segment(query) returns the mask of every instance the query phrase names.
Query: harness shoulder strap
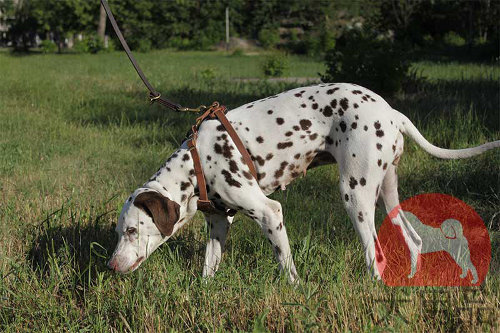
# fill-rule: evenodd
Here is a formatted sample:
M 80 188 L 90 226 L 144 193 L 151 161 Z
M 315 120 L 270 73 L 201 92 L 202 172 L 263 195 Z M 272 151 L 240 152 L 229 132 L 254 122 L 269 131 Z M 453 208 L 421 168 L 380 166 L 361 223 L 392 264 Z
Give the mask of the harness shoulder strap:
M 224 113 L 224 109 L 216 109 L 214 112 L 215 116 L 217 117 L 224 127 L 233 141 L 243 158 L 248 167 L 250 172 L 253 177 L 257 180 L 257 175 L 256 170 L 249 153 L 243 144 L 241 140 L 231 124 L 228 120 Z
M 216 209 L 213 204 L 208 198 L 206 187 L 206 183 L 199 156 L 198 152 L 196 148 L 197 132 L 196 126 L 192 127 L 193 132 L 190 139 L 188 140 L 187 144 L 193 160 L 194 165 L 195 175 L 197 179 L 199 191 L 200 193 L 198 201 L 198 209 L 205 212 L 210 212 Z
M 192 126 L 192 132 L 187 144 L 193 160 L 195 175 L 197 179 L 199 191 L 198 209 L 207 213 L 221 212 L 215 206 L 211 200 L 209 200 L 206 188 L 206 182 L 199 155 L 196 146 L 199 125 L 207 118 L 213 118 L 217 117 L 228 133 L 242 156 L 249 169 L 251 174 L 257 182 L 257 175 L 255 167 L 248 152 L 231 124 L 228 120 L 224 113 L 226 109 L 224 106 L 220 106 L 218 102 L 214 102 L 210 108 L 201 116 L 197 120 L 196 125 Z M 231 216 L 233 216 L 236 212 L 230 209 L 222 213 Z

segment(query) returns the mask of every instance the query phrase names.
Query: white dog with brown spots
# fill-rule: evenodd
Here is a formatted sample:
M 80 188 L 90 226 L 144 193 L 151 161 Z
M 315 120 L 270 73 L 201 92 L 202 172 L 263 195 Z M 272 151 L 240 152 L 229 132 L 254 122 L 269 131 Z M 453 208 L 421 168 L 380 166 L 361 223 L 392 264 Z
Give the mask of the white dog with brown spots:
M 367 268 L 376 278 L 380 278 L 385 260 L 381 250 L 376 257 L 376 247 L 380 250 L 374 223 L 375 204 L 380 193 L 388 213 L 399 204 L 396 167 L 403 150 L 403 133 L 407 134 L 427 152 L 440 158 L 449 159 L 467 158 L 500 146 L 500 140 L 472 148 L 455 150 L 442 149 L 429 143 L 406 116 L 395 110 L 381 97 L 365 88 L 353 84 L 337 83 L 299 88 L 253 102 L 231 110 L 226 114 L 251 156 L 258 174 L 258 179 L 253 178 L 230 137 L 218 120 L 206 120 L 200 125 L 197 146 L 206 180 L 209 197 L 220 210 L 231 209 L 239 211 L 255 220 L 271 243 L 279 265 L 292 282 L 298 278 L 289 244 L 280 203 L 267 197 L 277 189 L 284 187 L 312 167 L 330 163 L 338 163 L 340 175 L 340 191 L 346 210 L 363 244 Z M 120 272 L 132 272 L 157 248 L 180 229 L 196 213 L 198 195 L 197 182 L 188 148 L 185 141 L 151 179 L 133 193 L 124 205 L 116 227 L 119 238 L 118 244 L 108 264 L 110 268 Z M 232 218 L 223 214 L 205 214 L 210 231 L 203 272 L 203 276 L 213 276 L 219 265 Z M 392 222 L 400 226 L 413 259 L 417 259 L 422 247 L 421 239 L 400 210 Z

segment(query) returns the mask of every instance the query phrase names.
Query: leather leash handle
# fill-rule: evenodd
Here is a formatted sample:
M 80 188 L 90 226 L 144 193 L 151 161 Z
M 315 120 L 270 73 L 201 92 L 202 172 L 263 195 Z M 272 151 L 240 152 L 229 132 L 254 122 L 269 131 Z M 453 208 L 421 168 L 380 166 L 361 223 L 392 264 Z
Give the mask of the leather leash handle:
M 160 93 L 156 91 L 147 79 L 136 60 L 131 51 L 119 28 L 110 8 L 106 0 L 101 0 L 101 3 L 104 8 L 114 30 L 120 42 L 133 66 L 139 76 L 150 93 L 149 97 L 151 102 L 157 102 L 166 107 L 171 109 L 175 111 L 180 111 L 187 108 L 184 108 L 179 104 L 171 102 L 162 98 Z

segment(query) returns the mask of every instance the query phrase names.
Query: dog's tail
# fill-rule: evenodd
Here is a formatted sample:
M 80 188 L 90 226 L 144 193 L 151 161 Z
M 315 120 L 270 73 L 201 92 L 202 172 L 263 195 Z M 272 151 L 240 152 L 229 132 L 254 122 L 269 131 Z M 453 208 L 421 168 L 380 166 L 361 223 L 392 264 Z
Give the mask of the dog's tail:
M 402 133 L 406 133 L 411 138 L 428 153 L 439 158 L 446 159 L 459 159 L 472 157 L 483 153 L 488 150 L 500 147 L 500 140 L 486 143 L 482 145 L 470 148 L 451 150 L 453 149 L 446 149 L 435 146 L 425 139 L 415 126 L 406 116 L 399 112 L 398 112 L 401 118 L 401 127 L 400 129 Z
M 463 237 L 463 228 L 461 224 L 458 220 L 452 219 L 448 219 L 444 221 L 443 222 L 440 227 L 441 231 L 445 237 L 445 238 L 450 239 L 464 238 Z

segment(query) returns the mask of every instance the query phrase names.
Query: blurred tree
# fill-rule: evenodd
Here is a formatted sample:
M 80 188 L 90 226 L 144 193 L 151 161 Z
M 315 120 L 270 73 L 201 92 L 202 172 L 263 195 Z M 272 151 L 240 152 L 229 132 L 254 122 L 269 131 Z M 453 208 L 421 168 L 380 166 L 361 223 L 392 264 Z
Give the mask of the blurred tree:
M 107 15 L 103 6 L 101 4 L 100 7 L 100 11 L 98 25 L 97 31 L 97 35 L 104 40 L 105 36 L 106 25 L 107 19 Z
M 74 33 L 86 30 L 87 27 L 94 22 L 94 16 L 92 13 L 92 3 L 86 0 L 60 0 L 56 1 L 32 1 L 33 16 L 36 20 L 40 30 L 44 32 L 53 34 L 53 38 L 57 44 L 59 53 L 64 46 L 64 42 L 65 38 Z
M 459 1 L 439 0 L 359 0 L 355 1 L 333 0 L 173 0 L 166 1 L 154 0 L 108 0 L 118 22 L 131 48 L 145 51 L 151 48 L 172 47 L 184 49 L 207 49 L 224 39 L 224 11 L 227 6 L 230 11 L 230 34 L 252 39 L 270 35 L 272 43 L 291 51 L 313 55 L 320 54 L 334 47 L 336 38 L 356 24 L 382 34 L 392 29 L 396 40 L 421 45 L 430 40 L 440 41 L 445 34 L 452 31 L 464 38 L 468 43 L 498 40 L 500 13 L 500 0 Z M 103 12 L 98 10 L 99 2 L 86 0 L 0 0 L 1 20 L 9 26 L 8 37 L 16 48 L 26 48 L 32 45 L 36 35 L 55 40 L 61 50 L 65 38 L 75 33 L 98 34 L 102 36 L 105 30 L 106 20 Z
M 0 18 L 1 23 L 9 27 L 7 38 L 13 45 L 14 49 L 19 50 L 19 49 L 26 50 L 32 45 L 33 45 L 38 25 L 36 18 L 33 15 L 33 4 L 28 1 L 20 1 L 16 3 L 11 0 L 0 1 L 0 11 L 2 14 Z

